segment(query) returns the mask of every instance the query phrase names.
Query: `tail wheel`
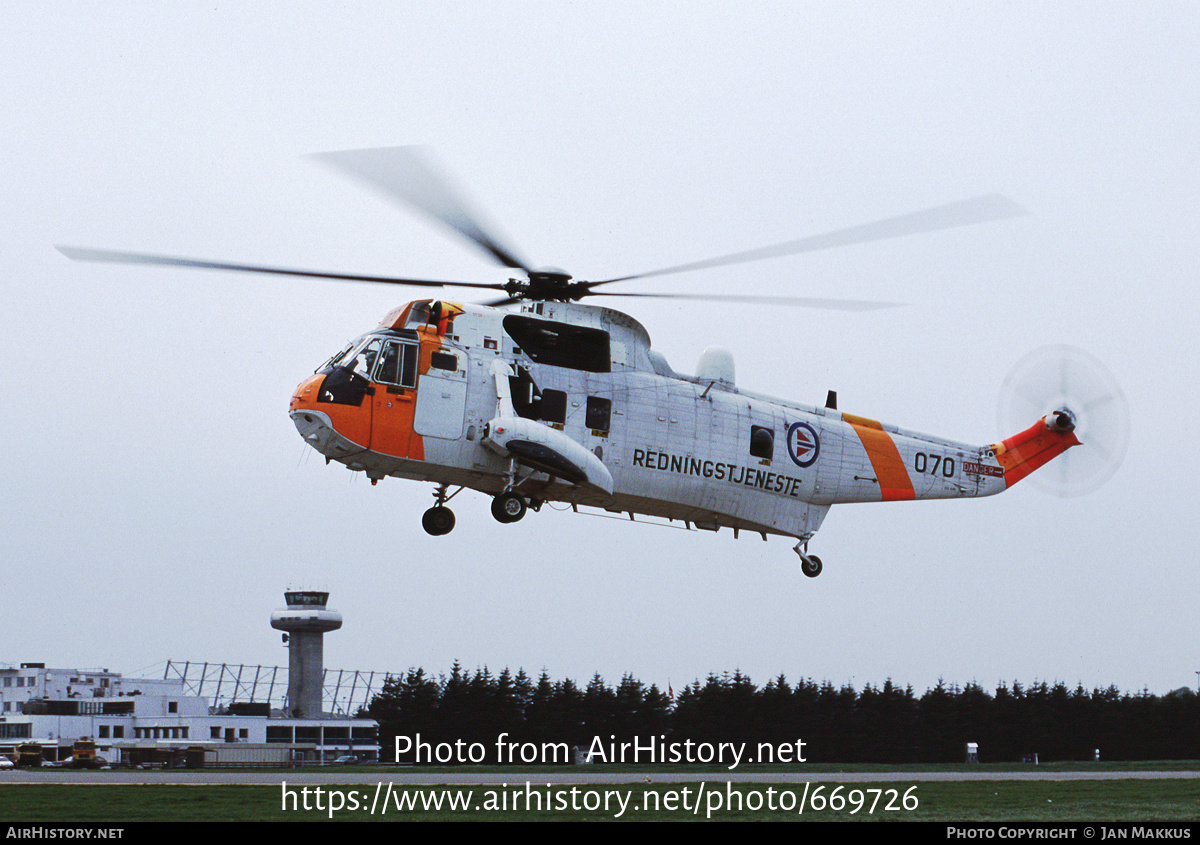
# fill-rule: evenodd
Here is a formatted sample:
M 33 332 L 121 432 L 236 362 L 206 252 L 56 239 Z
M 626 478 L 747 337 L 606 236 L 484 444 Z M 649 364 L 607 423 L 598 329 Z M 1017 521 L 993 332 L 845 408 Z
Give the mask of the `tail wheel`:
M 806 559 L 802 559 L 801 567 L 803 574 L 810 578 L 814 578 L 821 574 L 823 567 L 821 559 L 814 555 L 809 555 Z
M 507 492 L 499 495 L 494 498 L 491 506 L 492 514 L 497 521 L 505 524 L 516 522 L 523 518 L 527 510 L 527 505 L 523 497 L 511 492 Z

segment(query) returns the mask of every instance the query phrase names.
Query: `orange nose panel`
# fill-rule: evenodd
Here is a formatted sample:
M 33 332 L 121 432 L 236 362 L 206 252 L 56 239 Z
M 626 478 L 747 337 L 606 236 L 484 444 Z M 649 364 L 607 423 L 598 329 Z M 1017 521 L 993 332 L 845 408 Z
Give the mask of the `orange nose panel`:
M 317 401 L 320 386 L 324 379 L 324 374 L 314 374 L 299 384 L 292 396 L 290 404 L 290 410 L 305 409 L 312 408 Z
M 364 448 L 370 448 L 371 438 L 371 396 L 366 396 L 361 406 L 357 406 L 331 402 L 320 402 L 320 389 L 325 378 L 325 374 L 316 374 L 300 382 L 291 399 L 290 410 L 319 410 L 327 416 L 335 432 L 350 441 Z

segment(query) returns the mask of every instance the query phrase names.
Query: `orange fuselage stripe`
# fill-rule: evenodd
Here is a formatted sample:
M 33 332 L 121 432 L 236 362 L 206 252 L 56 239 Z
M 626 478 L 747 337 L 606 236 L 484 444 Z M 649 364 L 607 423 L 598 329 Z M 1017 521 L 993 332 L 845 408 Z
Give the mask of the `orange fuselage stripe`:
M 906 500 L 915 499 L 915 491 L 899 451 L 891 437 L 882 427 L 879 422 L 852 415 L 843 414 L 844 421 L 851 425 L 859 437 L 869 458 L 879 484 L 883 501 Z

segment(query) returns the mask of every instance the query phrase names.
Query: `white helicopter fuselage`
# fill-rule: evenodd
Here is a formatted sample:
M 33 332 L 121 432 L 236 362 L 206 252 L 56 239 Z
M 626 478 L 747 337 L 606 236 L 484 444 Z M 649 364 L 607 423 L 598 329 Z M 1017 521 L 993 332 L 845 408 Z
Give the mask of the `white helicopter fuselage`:
M 539 302 L 523 304 L 519 312 L 486 306 L 424 300 L 391 312 L 376 331 L 361 337 L 296 389 L 289 413 L 304 439 L 320 453 L 376 480 L 388 476 L 434 482 L 445 488 L 458 485 L 496 496 L 510 492 L 535 505 L 548 500 L 679 521 L 690 527 L 785 535 L 804 543 L 817 531 L 830 505 L 851 502 L 978 497 L 995 494 L 1077 442 L 1070 430 L 1044 420 L 1004 443 L 978 446 L 912 432 L 841 412 L 744 392 L 735 385 L 731 363 L 720 353 L 703 358 L 696 377 L 675 373 L 653 349 L 642 325 L 619 311 L 577 303 Z
M 434 482 L 436 504 L 421 517 L 424 530 L 435 536 L 452 531 L 456 519 L 445 503 L 465 487 L 492 495 L 492 516 L 506 524 L 549 501 L 680 521 L 687 527 L 793 536 L 805 575 L 816 577 L 822 565 L 806 548 L 831 505 L 840 503 L 985 496 L 1001 492 L 1077 443 L 1074 412 L 1062 403 L 1031 427 L 997 444 L 978 446 L 912 432 L 838 411 L 832 395 L 822 408 L 740 391 L 728 353 L 706 352 L 694 377 L 677 373 L 652 349 L 646 329 L 624 313 L 578 303 L 583 298 L 606 295 L 613 284 L 952 229 L 1022 216 L 1025 209 L 997 193 L 979 196 L 763 247 L 606 279 L 578 280 L 562 269 L 533 266 L 483 225 L 423 153 L 411 147 L 326 152 L 317 158 L 416 210 L 460 236 L 513 276 L 503 283 L 352 274 L 60 245 L 58 249 L 72 260 L 203 269 L 434 288 L 503 291 L 507 298 L 491 306 L 419 299 L 388 314 L 377 329 L 356 340 L 298 386 L 291 400 L 290 415 L 305 441 L 326 457 L 378 481 L 388 476 Z M 851 310 L 891 307 L 894 303 L 806 297 L 638 293 L 631 294 Z M 1120 438 L 1101 477 L 1106 478 L 1125 450 Z M 1118 388 L 1100 399 L 1123 407 Z M 519 312 L 499 307 L 521 302 Z

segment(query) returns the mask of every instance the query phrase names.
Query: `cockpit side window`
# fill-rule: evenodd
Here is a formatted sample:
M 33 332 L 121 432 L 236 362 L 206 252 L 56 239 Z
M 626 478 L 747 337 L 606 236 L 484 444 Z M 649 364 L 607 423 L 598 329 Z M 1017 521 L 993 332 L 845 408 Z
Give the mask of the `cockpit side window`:
M 373 338 L 353 354 L 353 359 L 349 364 L 355 374 L 365 379 L 370 379 L 377 358 L 382 346 L 382 340 L 378 338 Z
M 418 348 L 417 344 L 395 341 L 389 341 L 384 347 L 375 376 L 376 382 L 398 385 L 404 387 L 415 388 L 417 381 Z

